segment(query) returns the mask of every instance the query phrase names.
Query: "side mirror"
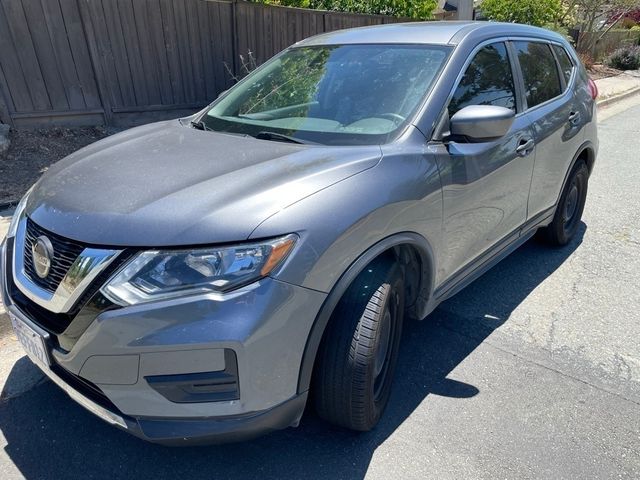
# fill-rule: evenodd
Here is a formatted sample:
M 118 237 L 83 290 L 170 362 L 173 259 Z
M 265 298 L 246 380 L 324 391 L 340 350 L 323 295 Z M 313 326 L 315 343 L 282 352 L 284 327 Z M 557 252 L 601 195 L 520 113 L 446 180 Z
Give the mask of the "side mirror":
M 474 142 L 481 142 L 494 140 L 504 136 L 510 129 L 515 117 L 515 111 L 504 107 L 487 105 L 472 105 L 463 108 L 452 116 L 450 120 L 450 132 L 453 137 L 464 137 L 468 140 Z

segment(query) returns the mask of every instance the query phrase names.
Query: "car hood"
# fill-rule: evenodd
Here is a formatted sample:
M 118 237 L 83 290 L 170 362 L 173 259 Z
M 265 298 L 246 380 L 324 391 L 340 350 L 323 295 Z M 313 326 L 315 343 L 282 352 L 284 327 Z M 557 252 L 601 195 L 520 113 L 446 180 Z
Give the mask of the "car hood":
M 36 185 L 29 198 L 26 208 L 27 215 L 40 226 L 61 236 L 95 245 L 152 247 L 220 243 L 247 239 L 259 224 L 275 213 L 322 189 L 373 166 L 380 160 L 382 150 L 377 146 L 351 147 L 310 146 L 263 140 L 194 129 L 175 120 L 138 127 L 97 142 L 67 157 L 50 168 Z

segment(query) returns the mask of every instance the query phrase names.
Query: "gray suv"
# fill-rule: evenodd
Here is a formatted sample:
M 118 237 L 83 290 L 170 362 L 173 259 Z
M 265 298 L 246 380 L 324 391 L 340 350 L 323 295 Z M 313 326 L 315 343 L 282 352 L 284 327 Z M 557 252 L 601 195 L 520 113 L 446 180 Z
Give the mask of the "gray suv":
M 378 26 L 323 34 L 295 44 L 255 71 L 194 116 L 137 127 L 84 148 L 53 166 L 21 200 L 1 251 L 1 293 L 16 333 L 32 360 L 72 398 L 104 420 L 146 440 L 169 444 L 238 440 L 298 424 L 308 401 L 312 400 L 322 419 L 361 432 L 375 427 L 389 398 L 404 320 L 422 318 L 536 233 L 554 245 L 566 245 L 578 229 L 597 148 L 595 109 L 597 90 L 569 44 L 559 35 L 535 27 L 494 23 L 437 22 Z

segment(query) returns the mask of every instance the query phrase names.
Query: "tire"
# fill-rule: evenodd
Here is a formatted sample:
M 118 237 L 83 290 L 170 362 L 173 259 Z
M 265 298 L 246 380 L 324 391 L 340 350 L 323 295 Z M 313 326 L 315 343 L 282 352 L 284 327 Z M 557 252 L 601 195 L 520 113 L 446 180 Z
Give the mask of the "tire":
M 389 398 L 393 376 L 398 356 L 404 312 L 404 277 L 400 266 L 392 260 L 380 259 L 368 266 L 353 282 L 334 310 L 320 347 L 313 378 L 312 393 L 319 416 L 334 424 L 357 431 L 369 431 L 376 425 L 382 414 Z
M 584 209 L 587 193 L 589 172 L 586 164 L 583 160 L 579 160 L 573 168 L 570 174 L 565 187 L 560 198 L 553 220 L 548 226 L 541 229 L 541 237 L 548 243 L 555 246 L 563 246 L 569 243 L 574 236 L 579 226 Z

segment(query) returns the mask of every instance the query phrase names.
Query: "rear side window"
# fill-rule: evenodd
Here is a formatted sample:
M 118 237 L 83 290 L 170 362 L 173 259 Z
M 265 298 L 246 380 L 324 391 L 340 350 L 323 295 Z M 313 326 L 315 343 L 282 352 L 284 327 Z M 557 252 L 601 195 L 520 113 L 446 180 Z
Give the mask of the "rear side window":
M 531 108 L 557 96 L 562 93 L 559 75 L 555 60 L 548 44 L 537 42 L 520 42 L 513 43 L 516 50 L 523 77 L 524 85 L 528 107 Z
M 568 84 L 573 70 L 574 66 L 569 56 L 566 51 L 563 47 L 556 45 L 551 46 L 555 52 L 557 58 L 561 68 L 561 70 L 565 80 L 565 84 Z
M 478 52 L 469 65 L 457 88 L 449 105 L 449 111 L 450 117 L 464 107 L 471 105 L 490 105 L 506 107 L 515 111 L 516 106 L 515 99 L 515 90 L 513 77 L 505 43 L 496 43 L 484 47 Z

